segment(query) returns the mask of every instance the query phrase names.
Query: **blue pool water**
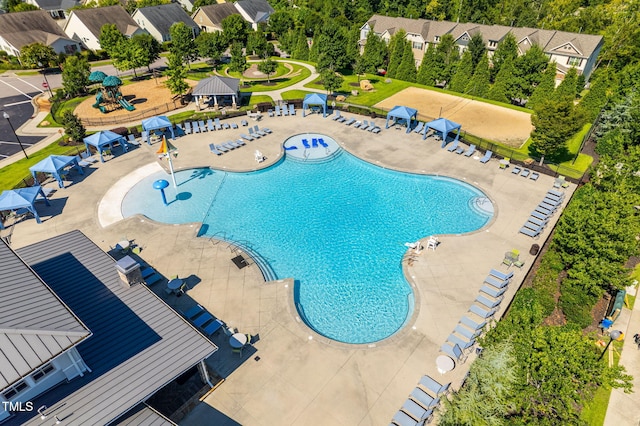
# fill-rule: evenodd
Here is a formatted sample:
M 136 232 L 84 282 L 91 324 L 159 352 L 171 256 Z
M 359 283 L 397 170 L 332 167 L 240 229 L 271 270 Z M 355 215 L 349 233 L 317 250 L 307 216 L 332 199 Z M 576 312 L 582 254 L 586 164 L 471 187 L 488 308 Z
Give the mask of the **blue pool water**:
M 139 213 L 157 221 L 169 223 L 203 222 L 202 233 L 243 243 L 264 258 L 279 278 L 293 277 L 296 281 L 295 299 L 300 315 L 310 327 L 326 337 L 346 343 L 371 343 L 389 337 L 401 328 L 413 311 L 413 293 L 402 272 L 401 260 L 407 248 L 404 244 L 432 234 L 454 234 L 470 232 L 481 228 L 491 217 L 490 209 L 477 208 L 479 200 L 486 200 L 484 194 L 472 186 L 453 179 L 393 172 L 364 162 L 340 150 L 331 160 L 320 162 L 304 162 L 288 158 L 265 170 L 248 173 L 233 173 L 200 169 L 177 173 L 178 189 L 166 188 L 169 206 L 164 207 L 157 190 L 152 189 L 152 183 L 159 178 L 170 180 L 162 173 L 144 179 L 127 194 L 122 206 L 124 217 Z

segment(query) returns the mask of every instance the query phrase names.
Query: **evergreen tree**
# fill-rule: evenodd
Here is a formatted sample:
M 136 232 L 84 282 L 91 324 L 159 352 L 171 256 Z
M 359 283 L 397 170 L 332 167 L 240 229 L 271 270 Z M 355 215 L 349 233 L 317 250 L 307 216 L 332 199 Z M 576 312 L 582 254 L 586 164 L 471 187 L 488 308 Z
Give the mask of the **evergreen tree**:
M 545 99 L 537 105 L 531 118 L 534 129 L 531 134 L 532 143 L 530 148 L 542 157 L 541 164 L 547 156 L 555 157 L 565 152 L 567 140 L 578 130 L 582 127 L 584 120 L 580 112 L 574 107 L 573 102 L 566 99 L 559 100 L 553 99 Z
M 502 102 L 509 103 L 512 101 L 514 86 L 518 85 L 513 74 L 514 69 L 513 66 L 513 60 L 511 57 L 507 57 L 501 66 L 500 71 L 495 78 L 495 82 L 487 94 L 486 98 Z
M 344 80 L 342 77 L 335 72 L 329 69 L 325 69 L 321 74 L 321 76 L 324 88 L 327 90 L 328 94 L 330 94 L 334 92 L 341 87 Z
M 65 133 L 72 141 L 76 143 L 80 143 L 86 135 L 86 130 L 78 116 L 69 110 L 67 110 L 62 113 L 61 120 Z
M 536 43 L 529 48 L 525 54 L 518 57 L 514 64 L 515 72 L 519 82 L 517 97 L 523 99 L 527 99 L 531 94 L 533 90 L 538 84 L 542 77 L 542 73 L 546 68 L 549 62 L 548 58 L 542 49 Z
M 187 70 L 183 64 L 181 55 L 173 53 L 168 54 L 167 68 L 166 73 L 168 77 L 165 84 L 173 95 L 183 95 L 189 87 L 188 83 L 186 82 Z
M 358 79 L 358 84 L 360 81 L 361 76 L 366 73 L 366 67 L 364 58 L 362 56 L 358 55 L 355 61 L 352 65 L 353 70 L 356 75 Z
M 433 44 L 429 43 L 429 44 L 425 53 L 418 71 L 417 78 L 418 83 L 430 86 L 434 86 L 438 73 L 437 66 L 438 68 L 436 48 Z
M 556 73 L 556 66 L 554 62 L 552 62 L 547 67 L 540 81 L 529 98 L 526 106 L 529 108 L 534 109 L 545 100 L 554 98 L 555 81 Z
M 402 60 L 405 51 L 404 49 L 404 45 L 406 34 L 405 30 L 401 30 L 394 34 L 391 38 L 389 45 L 389 62 L 387 70 L 387 76 L 391 78 L 395 78 L 397 70 Z
M 411 82 L 416 82 L 417 73 L 415 65 L 415 59 L 413 53 L 411 43 L 406 40 L 403 42 L 404 46 L 404 51 L 402 61 L 399 66 L 396 72 L 396 78 L 400 80 Z
M 307 40 L 306 34 L 305 34 L 304 30 L 300 29 L 297 34 L 295 46 L 293 50 L 291 55 L 294 59 L 307 60 L 309 59 L 309 46 Z
M 468 44 L 467 48 L 471 52 L 473 69 L 475 69 L 482 58 L 486 53 L 487 50 L 482 36 L 480 33 L 475 33 L 472 37 Z
M 234 14 L 228 16 L 222 20 L 221 25 L 223 29 L 223 33 L 228 43 L 231 44 L 238 42 L 244 44 L 246 43 L 248 34 L 250 30 L 250 24 L 239 14 Z
M 231 49 L 231 58 L 229 68 L 230 70 L 235 72 L 242 73 L 248 68 L 246 57 L 243 52 L 243 48 L 241 43 L 237 42 L 232 44 Z
M 441 39 L 437 46 L 436 50 L 437 62 L 441 65 L 437 68 L 438 72 L 436 80 L 439 82 L 445 82 L 450 83 L 460 58 L 459 50 L 452 35 L 450 34 L 445 34 Z
M 492 81 L 495 81 L 503 63 L 508 59 L 511 59 L 511 64 L 513 67 L 513 62 L 518 56 L 518 49 L 517 42 L 514 35 L 510 31 L 498 45 L 495 51 L 491 57 L 491 61 L 492 65 L 491 70 L 491 77 Z
M 473 75 L 466 88 L 466 92 L 474 96 L 482 97 L 486 97 L 489 90 L 490 80 L 490 76 L 488 56 L 485 53 L 476 67 Z
M 561 100 L 565 99 L 573 102 L 576 97 L 578 88 L 577 87 L 578 76 L 576 68 L 572 66 L 566 74 L 563 80 L 554 92 L 554 96 L 557 100 Z
M 456 71 L 451 80 L 451 84 L 449 85 L 449 89 L 460 93 L 464 93 L 470 79 L 471 79 L 473 71 L 471 54 L 469 50 L 466 50 L 463 54 L 459 64 L 458 65 Z
M 363 53 L 363 59 L 367 72 L 374 73 L 380 68 L 384 67 L 385 60 L 388 54 L 387 46 L 385 42 L 378 37 L 372 29 L 367 35 L 366 42 Z

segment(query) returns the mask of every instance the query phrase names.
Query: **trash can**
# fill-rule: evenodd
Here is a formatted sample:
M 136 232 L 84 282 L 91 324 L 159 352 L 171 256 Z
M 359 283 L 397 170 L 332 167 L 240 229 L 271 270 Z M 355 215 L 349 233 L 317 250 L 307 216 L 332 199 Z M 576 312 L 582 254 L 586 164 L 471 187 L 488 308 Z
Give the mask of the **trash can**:
M 537 255 L 540 249 L 540 246 L 537 244 L 533 244 L 530 249 L 529 253 L 532 255 Z

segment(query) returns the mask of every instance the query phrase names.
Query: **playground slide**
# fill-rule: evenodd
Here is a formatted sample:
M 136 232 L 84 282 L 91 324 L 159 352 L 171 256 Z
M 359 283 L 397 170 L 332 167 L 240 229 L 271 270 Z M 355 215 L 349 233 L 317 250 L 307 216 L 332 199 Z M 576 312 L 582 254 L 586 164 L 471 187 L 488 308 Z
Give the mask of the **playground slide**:
M 99 110 L 103 113 L 107 113 L 107 110 L 105 106 L 98 106 Z
M 118 100 L 118 102 L 119 104 L 128 111 L 132 111 L 135 110 L 135 107 L 124 99 L 122 98 Z
M 96 96 L 96 103 L 92 105 L 95 108 L 99 108 L 101 103 L 103 102 L 103 99 L 102 92 L 98 92 L 98 93 Z

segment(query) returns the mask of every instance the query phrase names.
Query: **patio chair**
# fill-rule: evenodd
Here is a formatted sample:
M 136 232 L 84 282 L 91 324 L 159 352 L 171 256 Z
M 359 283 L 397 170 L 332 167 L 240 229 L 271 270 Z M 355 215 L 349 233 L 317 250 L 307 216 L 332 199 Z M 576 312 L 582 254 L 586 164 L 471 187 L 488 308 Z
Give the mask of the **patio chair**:
M 463 362 L 466 360 L 466 356 L 464 356 L 462 349 L 455 343 L 452 347 L 446 343 L 441 346 L 440 351 L 451 357 L 455 361 Z
M 296 114 L 295 108 L 294 104 L 289 104 L 289 115 L 292 116 Z
M 509 268 L 513 263 L 514 261 L 518 260 L 519 256 L 519 251 L 515 249 L 505 253 L 504 260 L 503 258 L 502 264 L 507 265 Z
M 353 124 L 353 128 L 359 128 L 362 124 L 362 122 L 358 120 L 356 120 Z
M 281 115 L 280 110 L 280 106 L 276 105 L 278 106 L 275 106 L 275 116 L 279 116 L 278 117 Z
M 470 340 L 475 338 L 479 336 L 482 332 L 482 330 L 471 330 L 468 328 L 461 325 L 462 324 L 457 324 L 455 328 L 454 327 L 454 332 Z
M 205 327 L 203 330 L 206 335 L 210 337 L 221 330 L 224 325 L 224 324 L 221 320 L 217 319 L 215 319 L 215 320 Z
M 511 173 L 516 175 L 521 174 L 519 173 L 523 170 L 518 166 L 514 166 L 514 167 L 511 172 Z
M 238 124 L 236 123 L 231 123 L 230 125 L 232 130 L 233 128 L 234 130 L 239 128 Z
M 274 113 L 273 109 L 268 109 L 268 116 L 270 117 L 274 117 Z
M 520 176 L 526 178 L 530 175 L 531 171 L 525 168 L 521 173 Z
M 128 137 L 128 144 L 130 144 L 134 146 L 139 146 L 140 144 L 136 139 L 134 135 L 133 134 L 129 134 Z
M 489 273 L 491 275 L 502 280 L 509 280 L 513 277 L 514 273 L 513 271 L 508 272 L 506 273 L 499 271 L 495 269 L 491 269 Z
M 318 138 L 318 143 L 324 148 L 328 148 L 329 146 L 324 140 L 323 138 Z
M 493 154 L 491 150 L 487 150 L 485 153 L 485 154 L 480 160 L 481 163 L 486 163 L 491 159 L 492 155 Z
M 544 203 L 549 204 L 556 207 L 560 206 L 562 204 L 563 200 L 561 199 L 545 196 L 545 197 L 543 200 Z
M 247 120 L 243 119 L 242 121 L 241 119 L 241 126 L 245 127 L 249 125 L 248 124 Z
M 475 301 L 488 308 L 491 309 L 496 307 L 499 306 L 503 298 L 503 297 L 496 298 L 495 300 L 492 300 L 482 295 L 478 295 Z
M 281 109 L 281 112 L 283 116 L 289 116 L 288 105 L 283 105 Z
M 207 121 L 207 128 L 209 132 L 211 132 L 215 131 L 215 127 L 214 126 L 213 121 L 210 117 Z
M 421 421 L 419 422 L 404 412 L 398 410 L 392 419 L 391 425 L 404 426 L 418 426 L 424 423 Z
M 469 157 L 470 157 L 475 153 L 476 149 L 476 148 L 475 144 L 471 144 L 467 150 L 464 154 L 464 156 Z
M 428 410 L 417 403 L 411 399 L 407 399 L 403 405 L 402 404 L 401 410 L 418 420 L 420 420 L 426 415 Z
M 304 147 L 305 148 L 310 149 L 311 147 L 311 146 L 308 141 L 308 140 L 303 138 L 301 141 Z
M 272 132 L 273 131 L 268 128 L 264 127 L 261 130 L 267 134 L 271 134 Z
M 499 164 L 499 168 L 505 171 L 509 164 L 510 158 L 504 157 L 500 162 Z
M 237 145 L 241 146 L 245 146 L 247 144 L 241 139 L 237 139 L 234 141 Z
M 528 221 L 540 226 L 546 226 L 548 222 L 548 219 L 539 219 L 533 216 L 528 217 Z M 518 260 L 517 258 L 516 261 Z
M 475 343 L 475 339 L 467 340 L 464 339 L 454 334 L 450 334 L 447 339 L 447 342 L 458 345 L 462 350 L 466 350 L 472 348 Z
M 532 172 L 531 176 L 530 177 L 531 180 L 536 181 L 537 181 L 539 177 L 539 173 L 537 172 Z
M 536 224 L 532 222 L 527 221 L 523 226 L 530 229 L 534 231 L 542 232 L 542 231 L 544 228 L 544 226 L 541 226 Z
M 423 130 L 424 126 L 424 123 L 422 122 L 418 122 L 417 126 L 413 129 L 414 134 L 415 133 L 419 133 Z
M 486 321 L 478 322 L 466 316 L 463 316 L 460 321 L 460 323 L 472 329 L 473 330 L 482 330 L 487 325 Z
M 343 123 L 347 126 L 350 126 L 356 122 L 357 121 L 353 118 L 350 118 L 348 119 Z
M 561 175 L 559 175 L 555 180 L 553 186 L 555 188 L 564 188 L 568 187 L 568 183 L 565 181 L 565 177 Z
M 243 347 L 239 348 L 233 348 L 231 349 L 232 353 L 239 354 L 240 357 L 242 357 L 242 353 Z
M 511 282 L 507 279 L 503 280 L 495 277 L 491 275 L 489 275 L 484 279 L 484 283 L 491 285 L 496 288 L 501 288 L 505 287 Z
M 548 191 L 547 192 L 547 196 L 552 195 L 550 196 L 554 196 L 558 198 L 564 198 L 565 193 L 552 189 Z
M 424 387 L 438 396 L 445 393 L 449 390 L 451 383 L 448 383 L 444 385 L 441 384 L 434 379 L 427 375 L 425 375 L 420 379 L 419 384 Z
M 236 146 L 227 142 L 223 142 L 225 143 L 221 143 L 221 145 L 230 150 L 232 150 L 236 148 Z
M 261 136 L 255 132 L 253 128 L 251 127 L 248 128 L 249 135 L 255 138 L 260 138 Z
M 258 125 L 255 125 L 253 128 L 255 134 L 259 135 L 260 136 L 265 136 L 268 134 L 260 130 Z
M 458 139 L 454 140 L 453 144 L 448 147 L 447 150 L 447 151 L 452 152 L 456 151 L 458 149 L 459 141 L 460 140 L 456 140 Z
M 193 131 L 194 134 L 199 133 L 200 133 L 200 130 L 197 121 L 192 121 L 191 123 Z
M 185 135 L 186 134 L 191 134 L 192 132 L 191 123 L 187 121 L 184 124 Z
M 373 120 L 372 120 L 369 125 L 369 126 L 366 130 L 370 132 L 372 132 L 377 126 Z
M 199 120 L 198 123 L 198 125 L 201 130 L 201 132 L 203 132 L 207 131 L 207 127 L 205 126 L 205 122 L 203 120 Z
M 381 128 L 378 126 L 376 126 L 372 131 L 372 133 L 377 134 L 379 134 L 381 132 Z
M 312 148 L 317 148 L 319 147 L 318 140 L 317 138 L 312 138 L 312 145 L 311 143 Z
M 256 139 L 252 136 L 247 135 L 245 134 L 241 134 L 240 137 L 248 141 L 252 141 Z
M 505 293 L 508 288 L 507 286 L 506 286 L 502 288 L 496 288 L 492 286 L 485 284 L 480 288 L 480 291 L 492 297 L 498 297 Z
M 436 397 L 435 398 L 430 395 L 419 387 L 415 387 L 410 394 L 409 398 L 420 405 L 426 409 L 437 406 L 440 402 L 440 398 Z
M 526 227 L 522 227 L 519 232 L 532 238 L 536 238 L 540 236 L 541 230 L 535 230 L 535 231 Z
M 331 118 L 333 121 L 337 121 L 341 116 L 341 112 L 340 110 L 336 110 L 335 109 L 334 114 Z
M 208 323 L 210 321 L 214 319 L 214 318 L 210 313 L 206 312 L 196 318 L 192 321 L 193 325 L 197 327 L 201 327 Z
M 543 220 L 548 220 L 551 215 L 534 210 L 534 211 L 531 212 L 530 215 L 536 218 Z
M 224 153 L 229 151 L 230 150 L 226 148 L 219 144 L 216 144 L 215 147 L 217 150 Z
M 184 317 L 188 320 L 192 320 L 199 315 L 204 312 L 205 312 L 205 310 L 201 305 L 197 304 L 185 312 L 181 312 Z
M 222 126 L 219 118 L 215 118 L 214 123 L 216 131 L 217 130 L 222 130 Z
M 232 127 L 227 123 L 226 122 L 222 124 L 223 129 L 226 130 L 230 129 Z
M 369 126 L 369 124 L 367 120 L 363 120 L 363 122 L 360 126 L 359 128 L 362 130 L 366 130 Z
M 222 152 L 216 149 L 215 145 L 212 142 L 209 146 L 210 152 L 211 152 L 217 155 L 222 155 Z
M 491 318 L 497 311 L 497 308 L 492 308 L 494 309 L 487 310 L 478 305 L 474 304 L 472 304 L 469 309 L 469 312 L 471 312 L 485 319 Z

